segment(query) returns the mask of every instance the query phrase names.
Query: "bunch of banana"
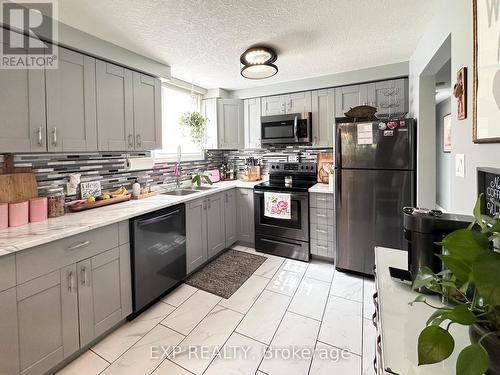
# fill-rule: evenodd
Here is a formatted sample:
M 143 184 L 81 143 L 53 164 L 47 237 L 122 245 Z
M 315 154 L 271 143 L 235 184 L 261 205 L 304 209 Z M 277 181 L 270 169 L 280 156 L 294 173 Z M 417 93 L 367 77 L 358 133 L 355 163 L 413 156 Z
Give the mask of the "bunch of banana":
M 113 197 L 118 197 L 123 196 L 128 194 L 128 190 L 125 187 L 121 186 L 121 187 L 114 191 L 109 193 L 110 196 Z

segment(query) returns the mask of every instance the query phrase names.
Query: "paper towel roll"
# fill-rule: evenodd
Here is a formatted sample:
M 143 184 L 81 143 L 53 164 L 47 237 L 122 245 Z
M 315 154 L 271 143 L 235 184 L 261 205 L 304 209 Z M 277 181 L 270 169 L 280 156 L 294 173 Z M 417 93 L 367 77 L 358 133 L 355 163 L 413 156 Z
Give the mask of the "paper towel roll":
M 153 168 L 154 164 L 154 159 L 149 157 L 146 157 L 142 158 L 129 158 L 128 160 L 127 171 L 131 171 L 148 170 Z

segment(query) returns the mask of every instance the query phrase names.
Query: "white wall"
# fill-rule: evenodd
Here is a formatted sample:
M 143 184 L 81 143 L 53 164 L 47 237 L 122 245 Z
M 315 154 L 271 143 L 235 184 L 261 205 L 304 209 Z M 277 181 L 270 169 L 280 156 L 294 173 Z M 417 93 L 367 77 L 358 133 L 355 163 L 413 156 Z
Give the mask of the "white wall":
M 457 103 L 452 98 L 452 160 L 455 160 L 455 154 L 465 154 L 465 161 L 466 165 L 465 178 L 456 177 L 452 167 L 450 206 L 450 211 L 457 213 L 470 214 L 476 198 L 476 168 L 480 166 L 500 167 L 500 144 L 487 144 L 477 145 L 472 142 L 472 80 L 473 58 L 473 35 L 472 0 L 442 0 L 442 7 L 430 23 L 425 34 L 420 41 L 410 61 L 410 102 L 411 114 L 419 120 L 419 129 L 425 129 L 425 120 L 418 117 L 423 108 L 422 97 L 420 93 L 420 76 L 425 70 L 435 54 L 451 34 L 452 82 L 455 82 L 455 74 L 461 67 L 465 66 L 469 68 L 468 81 L 468 116 L 466 120 L 458 121 L 457 116 Z M 430 190 L 424 188 L 418 198 L 419 205 L 426 205 L 435 200 L 435 195 Z M 426 146 L 426 139 L 419 138 L 419 155 L 425 154 L 429 147 L 434 149 L 435 141 L 431 142 Z M 418 185 L 425 187 L 428 182 L 429 175 L 417 175 Z M 421 169 L 432 166 L 424 162 L 418 166 Z
M 322 76 L 268 85 L 251 88 L 232 91 L 231 98 L 243 98 L 241 99 L 256 97 L 282 94 L 286 93 L 342 86 L 360 83 L 408 76 L 409 68 L 408 62 L 402 62 L 400 63 L 392 64 L 374 67 L 360 70 L 345 72 Z

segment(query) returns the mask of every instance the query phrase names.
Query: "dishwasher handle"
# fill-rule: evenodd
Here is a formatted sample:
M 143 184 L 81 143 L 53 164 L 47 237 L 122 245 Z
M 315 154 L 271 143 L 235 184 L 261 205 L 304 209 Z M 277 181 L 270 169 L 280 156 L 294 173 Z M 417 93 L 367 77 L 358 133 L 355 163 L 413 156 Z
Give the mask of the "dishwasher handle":
M 140 220 L 137 222 L 138 226 L 144 226 L 156 223 L 164 220 L 169 217 L 176 215 L 180 213 L 180 208 L 175 210 L 167 213 L 153 218 L 148 219 Z

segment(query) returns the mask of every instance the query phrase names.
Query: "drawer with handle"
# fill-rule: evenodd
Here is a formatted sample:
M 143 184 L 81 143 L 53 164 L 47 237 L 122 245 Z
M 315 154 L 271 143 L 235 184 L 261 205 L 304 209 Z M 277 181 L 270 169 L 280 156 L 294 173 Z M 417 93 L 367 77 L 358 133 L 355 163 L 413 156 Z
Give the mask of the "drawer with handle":
M 55 241 L 16 253 L 16 259 L 17 283 L 20 284 L 61 268 L 67 265 L 74 263 L 119 246 L 119 239 L 118 224 L 114 224 L 108 226 L 89 231 Z
M 324 241 L 320 241 L 312 238 L 311 241 L 310 246 L 311 250 L 311 254 L 320 256 L 324 257 L 333 258 L 334 256 L 334 243 L 332 242 Z
M 315 208 L 319 208 L 333 210 L 334 208 L 334 195 L 332 194 L 327 194 L 311 193 L 310 196 L 310 206 Z
M 333 226 L 334 224 L 334 214 L 332 210 L 317 208 L 311 208 L 310 211 L 310 220 L 311 224 L 315 224 L 327 226 Z
M 316 224 L 317 223 L 312 223 L 310 227 L 310 235 L 311 239 L 316 239 L 320 241 L 324 241 L 333 242 L 335 241 L 335 228 L 332 226 Z

